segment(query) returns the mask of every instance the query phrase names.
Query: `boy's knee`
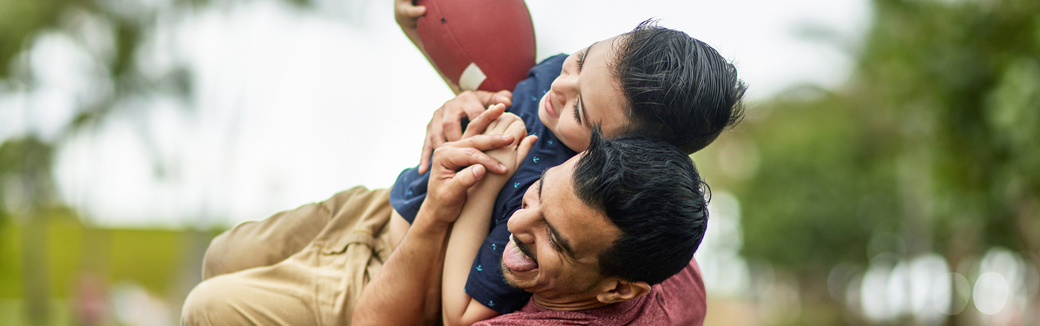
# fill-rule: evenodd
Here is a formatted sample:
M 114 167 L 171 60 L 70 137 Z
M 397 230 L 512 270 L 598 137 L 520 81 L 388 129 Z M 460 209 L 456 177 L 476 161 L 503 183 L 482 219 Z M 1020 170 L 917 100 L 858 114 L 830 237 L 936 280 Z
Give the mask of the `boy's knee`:
M 229 263 L 231 261 L 226 248 L 225 243 L 227 236 L 230 231 L 226 231 L 213 239 L 210 244 L 205 253 L 202 264 L 202 272 L 203 280 L 207 280 L 215 276 L 229 273 L 237 271 L 232 269 Z

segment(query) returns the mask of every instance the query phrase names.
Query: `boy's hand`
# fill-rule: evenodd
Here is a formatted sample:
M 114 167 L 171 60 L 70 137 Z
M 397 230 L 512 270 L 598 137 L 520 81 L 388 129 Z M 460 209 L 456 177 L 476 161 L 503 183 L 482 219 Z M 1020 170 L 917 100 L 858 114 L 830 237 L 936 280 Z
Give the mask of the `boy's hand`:
M 502 134 L 514 136 L 515 141 L 508 146 L 486 151 L 485 153 L 502 163 L 508 168 L 509 172 L 495 178 L 502 182 L 508 181 L 537 139 L 535 135 L 527 136 L 526 126 L 521 118 L 514 114 L 504 112 L 505 106 L 501 104 L 496 104 L 491 106 L 483 113 L 470 123 L 462 138 L 466 139 L 478 135 L 498 135 Z
M 424 143 L 418 171 L 421 175 L 429 169 L 429 160 L 434 150 L 449 141 L 456 141 L 462 139 L 461 118 L 466 117 L 472 121 L 485 111 L 485 108 L 493 104 L 502 104 L 506 106 L 511 106 L 511 92 L 505 90 L 494 93 L 479 90 L 463 92 L 453 99 L 446 102 L 442 107 L 435 111 L 433 116 L 427 127 L 427 133 Z
M 475 185 L 488 171 L 498 174 L 503 174 L 509 171 L 507 167 L 484 152 L 514 144 L 516 140 L 514 135 L 480 135 L 453 142 L 446 143 L 434 152 L 427 198 L 422 205 L 421 211 L 426 211 L 440 222 L 445 223 L 452 223 L 457 219 L 462 207 L 466 200 L 468 189 Z
M 534 135 L 528 136 L 525 124 L 521 118 L 512 113 L 503 113 L 504 105 L 498 104 L 491 107 L 480 117 L 471 124 L 463 138 L 470 137 L 471 132 L 486 135 L 497 135 L 501 134 L 514 136 L 515 141 L 508 146 L 486 151 L 487 154 L 505 165 L 510 170 L 499 178 L 504 183 L 514 173 L 537 139 Z M 497 117 L 484 128 L 481 118 L 486 117 Z M 501 183 L 495 187 L 502 187 Z
M 406 35 L 412 35 L 412 33 L 416 33 L 417 19 L 425 14 L 426 10 L 425 6 L 414 6 L 412 0 L 395 0 L 395 18 L 398 24 Z

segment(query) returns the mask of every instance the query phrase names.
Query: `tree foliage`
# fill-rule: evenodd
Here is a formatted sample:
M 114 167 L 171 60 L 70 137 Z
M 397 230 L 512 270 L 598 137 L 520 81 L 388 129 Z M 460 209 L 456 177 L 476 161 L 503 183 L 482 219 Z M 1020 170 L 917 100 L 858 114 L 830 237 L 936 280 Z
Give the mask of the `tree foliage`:
M 807 288 L 823 288 L 830 270 L 841 263 L 867 264 L 881 248 L 902 257 L 932 252 L 945 256 L 953 270 L 962 260 L 978 257 L 990 247 L 1006 247 L 1040 262 L 1040 118 L 1040 2 L 1033 0 L 975 1 L 874 0 L 874 21 L 860 48 L 852 77 L 845 86 L 830 92 L 805 88 L 773 98 L 757 108 L 765 118 L 744 126 L 761 152 L 761 165 L 756 175 L 738 186 L 744 209 L 744 254 L 751 259 L 764 261 L 817 285 L 802 285 Z M 879 244 L 877 234 L 896 234 L 904 243 Z
M 0 98 L 14 93 L 31 94 L 40 88 L 39 77 L 29 59 L 38 41 L 49 35 L 58 35 L 73 42 L 95 67 L 91 76 L 71 76 L 93 79 L 96 88 L 77 95 L 74 101 L 74 117 L 60 129 L 57 136 L 44 138 L 34 132 L 32 126 L 24 126 L 24 134 L 6 135 L 8 139 L 0 139 L 0 203 L 0 234 L 8 220 L 21 220 L 24 224 L 22 264 L 24 277 L 22 284 L 28 320 L 33 324 L 47 324 L 49 313 L 48 297 L 51 293 L 47 280 L 46 243 L 46 226 L 53 210 L 65 207 L 55 199 L 52 160 L 55 150 L 80 130 L 94 127 L 120 109 L 145 110 L 150 108 L 139 105 L 125 105 L 141 98 L 163 96 L 192 102 L 192 72 L 184 62 L 175 62 L 169 67 L 149 67 L 142 54 L 147 43 L 154 40 L 158 30 L 168 28 L 193 11 L 215 5 L 225 5 L 246 0 L 170 0 L 148 1 L 96 0 L 0 0 Z M 311 0 L 283 0 L 297 5 L 310 5 Z M 68 74 L 85 74 L 82 70 Z M 34 110 L 28 107 L 12 109 Z

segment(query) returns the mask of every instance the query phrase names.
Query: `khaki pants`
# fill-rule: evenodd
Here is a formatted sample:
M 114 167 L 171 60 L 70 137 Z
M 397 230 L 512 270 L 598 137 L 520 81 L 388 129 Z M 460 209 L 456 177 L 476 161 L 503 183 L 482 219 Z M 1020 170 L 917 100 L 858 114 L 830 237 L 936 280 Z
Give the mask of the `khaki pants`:
M 349 325 L 355 303 L 364 287 L 388 258 L 394 248 L 383 235 L 391 215 L 387 190 L 369 191 L 361 186 L 337 194 L 323 202 L 305 205 L 294 210 L 278 213 L 263 221 L 243 223 L 215 238 L 206 253 L 203 270 L 205 280 L 192 290 L 185 302 L 182 317 L 183 325 Z

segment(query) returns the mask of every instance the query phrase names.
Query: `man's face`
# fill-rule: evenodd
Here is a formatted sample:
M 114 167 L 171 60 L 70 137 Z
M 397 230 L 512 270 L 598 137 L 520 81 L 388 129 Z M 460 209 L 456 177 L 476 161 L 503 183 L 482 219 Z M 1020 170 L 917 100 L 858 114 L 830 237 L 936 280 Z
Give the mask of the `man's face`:
M 578 152 L 584 151 L 589 145 L 592 125 L 599 124 L 604 136 L 611 137 L 617 136 L 620 130 L 627 126 L 629 122 L 625 109 L 627 102 L 622 92 L 619 80 L 610 68 L 610 64 L 616 60 L 615 42 L 624 40 L 623 35 L 598 42 L 569 56 L 563 63 L 561 73 L 553 82 L 550 89 L 539 101 L 539 118 L 566 146 Z
M 522 208 L 514 213 L 508 223 L 508 228 L 513 235 L 503 254 L 503 275 L 509 284 L 534 294 L 539 299 L 554 302 L 571 302 L 595 299 L 594 287 L 604 279 L 600 274 L 598 255 L 620 237 L 621 231 L 603 213 L 584 204 L 575 194 L 572 178 L 575 165 L 579 157 L 575 156 L 563 164 L 546 171 L 540 180 L 531 186 L 524 195 Z

